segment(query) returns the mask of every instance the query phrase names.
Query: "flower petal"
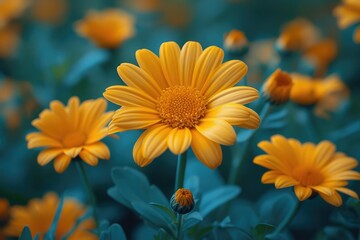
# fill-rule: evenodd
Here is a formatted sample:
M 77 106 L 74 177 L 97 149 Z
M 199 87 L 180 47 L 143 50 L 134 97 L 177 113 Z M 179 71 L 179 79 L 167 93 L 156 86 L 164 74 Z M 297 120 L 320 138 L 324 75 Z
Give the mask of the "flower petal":
M 225 89 L 232 87 L 242 79 L 246 74 L 248 69 L 246 64 L 239 60 L 232 60 L 227 62 L 226 62 L 219 67 L 210 79 L 205 83 L 203 89 L 202 87 L 202 92 L 204 95 L 209 97 L 215 94 L 220 92 Z
M 132 107 L 139 107 L 156 108 L 156 102 L 154 98 L 143 92 L 135 88 L 131 87 L 116 85 L 107 88 L 103 95 L 109 101 L 121 106 Z
M 166 80 L 169 86 L 175 86 L 180 84 L 179 75 L 180 77 L 180 68 L 179 70 L 180 62 L 180 49 L 176 42 L 164 42 L 160 47 L 160 63 Z
M 68 156 L 72 158 L 74 158 L 81 152 L 82 148 L 83 147 L 72 147 L 74 148 L 70 148 L 64 149 L 64 153 Z
M 223 60 L 224 54 L 222 49 L 218 47 L 214 46 L 210 46 L 203 51 L 199 57 L 198 61 L 196 63 L 192 79 L 191 87 L 193 87 L 197 89 L 202 89 L 202 88 L 207 81 L 208 78 L 212 77 L 215 71 L 221 64 Z
M 339 187 L 341 188 L 336 188 L 337 191 L 341 192 L 350 196 L 355 199 L 359 199 L 359 198 L 358 194 L 354 191 L 350 189 L 346 188 Z
M 92 166 L 96 166 L 98 163 L 98 157 L 97 157 L 94 155 L 89 151 L 85 149 L 83 149 L 80 153 L 79 155 L 82 160 L 88 164 Z
M 186 86 L 190 86 L 192 82 L 192 79 L 195 66 L 198 59 L 202 52 L 202 48 L 200 44 L 197 42 L 189 41 L 184 44 L 184 45 L 181 50 L 180 57 L 180 84 Z
M 143 132 L 137 140 L 134 146 L 133 151 L 133 157 L 136 164 L 142 167 L 146 166 L 147 165 L 153 161 L 153 159 L 146 158 L 143 156 L 142 145 L 144 137 L 151 131 L 153 127 L 152 127 Z
M 62 147 L 62 145 L 58 140 L 51 137 L 43 134 L 39 132 L 35 132 L 27 134 L 26 139 L 28 141 L 27 146 L 30 149 L 40 147 Z
M 63 173 L 66 170 L 70 163 L 72 158 L 64 154 L 61 154 L 56 157 L 54 161 L 54 167 L 55 171 L 59 173 Z
M 194 127 L 202 134 L 202 135 L 215 142 L 220 144 L 227 145 L 232 145 L 236 140 L 236 134 L 233 128 L 227 121 L 219 119 L 211 118 L 206 118 L 201 120 L 199 124 Z
M 333 190 L 331 188 L 324 186 L 313 186 L 311 187 L 313 190 L 317 190 L 315 191 L 320 192 L 326 195 L 330 195 L 333 194 Z
M 208 101 L 208 107 L 211 108 L 219 106 L 225 104 L 229 103 L 233 103 L 242 104 L 243 105 L 254 101 L 259 98 L 259 93 L 255 88 L 244 86 L 235 86 L 237 87 L 233 87 L 225 89 L 211 96 Z
M 303 201 L 307 199 L 312 195 L 312 191 L 311 188 L 305 187 L 299 185 L 295 185 L 297 186 L 294 186 L 294 191 L 296 195 L 299 200 L 299 201 Z
M 212 141 L 205 137 L 195 129 L 191 129 L 192 135 L 192 139 L 191 146 L 194 153 L 197 158 L 204 164 L 210 168 L 213 169 L 217 167 L 221 164 L 222 160 L 222 151 L 220 145 L 217 143 Z
M 282 176 L 277 177 L 275 181 L 275 187 L 278 189 L 290 187 L 296 185 L 300 183 L 293 178 L 289 176 L 284 175 L 280 175 Z
M 187 150 L 191 144 L 192 139 L 192 135 L 190 130 L 188 128 L 178 129 L 180 128 L 175 128 L 170 131 L 167 142 L 170 150 L 173 154 L 180 154 Z
M 40 152 L 37 158 L 37 161 L 39 165 L 43 166 L 47 164 L 56 157 L 60 154 L 62 153 L 62 149 L 58 148 L 49 148 L 51 149 L 47 149 Z
M 326 195 L 320 192 L 319 193 L 319 194 L 325 201 L 334 206 L 339 207 L 342 205 L 342 199 L 339 193 L 334 190 L 332 194 L 330 195 Z
M 272 170 L 276 170 L 282 174 L 286 174 L 290 172 L 291 170 L 291 166 L 285 162 L 280 160 L 274 156 L 272 155 L 267 155 L 263 154 L 265 155 L 260 155 L 255 157 L 253 161 L 256 164 Z
M 86 150 L 95 156 L 102 159 L 106 159 L 106 160 L 110 158 L 110 151 L 106 144 L 105 144 L 102 142 L 98 142 L 88 145 L 84 146 L 85 151 Z
M 262 183 L 265 184 L 271 184 L 275 183 L 276 178 L 280 176 L 282 174 L 278 171 L 274 170 L 270 170 L 270 171 L 265 172 L 262 177 L 261 180 Z
M 335 153 L 336 149 L 335 145 L 332 143 L 328 141 L 321 141 L 317 146 L 315 152 L 314 160 L 314 164 L 320 168 L 326 165 L 333 157 Z

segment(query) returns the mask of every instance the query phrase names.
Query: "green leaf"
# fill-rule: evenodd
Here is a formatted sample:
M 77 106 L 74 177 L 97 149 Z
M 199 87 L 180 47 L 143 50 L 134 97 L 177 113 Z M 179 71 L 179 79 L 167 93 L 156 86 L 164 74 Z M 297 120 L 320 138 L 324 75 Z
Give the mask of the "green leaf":
M 20 234 L 19 240 L 33 240 L 32 237 L 31 232 L 28 226 L 25 226 L 22 231 L 21 236 Z
M 341 239 L 342 240 L 355 240 L 355 238 L 351 232 L 343 228 L 335 226 L 329 226 L 324 228 L 323 233 L 324 234 L 322 239 L 329 240 L 337 240 Z
M 64 202 L 64 197 L 61 197 L 60 201 L 57 208 L 53 221 L 50 227 L 48 232 L 45 235 L 45 240 L 54 240 L 55 238 L 55 234 L 58 223 L 62 210 Z
M 233 186 L 229 185 L 227 186 L 223 186 L 211 191 L 204 194 L 200 203 L 199 210 L 201 214 L 204 218 L 210 213 L 214 210 L 216 209 L 220 206 L 233 199 L 240 194 L 241 190 L 238 186 Z
M 172 210 L 173 209 L 171 209 L 168 207 L 157 203 L 151 202 L 149 204 L 158 208 L 168 215 L 169 216 L 170 216 L 174 223 L 176 220 L 176 216 Z
M 186 214 L 183 219 L 184 220 L 183 229 L 185 230 L 190 228 L 194 226 L 204 220 L 203 219 L 203 218 L 199 212 L 193 212 L 189 214 Z
M 127 239 L 123 229 L 119 224 L 112 224 L 107 230 L 102 232 L 100 238 L 100 240 L 125 240 Z
M 266 235 L 271 233 L 272 232 L 276 229 L 276 227 L 272 225 L 264 223 L 260 223 L 256 225 L 252 232 L 256 240 L 264 240 Z

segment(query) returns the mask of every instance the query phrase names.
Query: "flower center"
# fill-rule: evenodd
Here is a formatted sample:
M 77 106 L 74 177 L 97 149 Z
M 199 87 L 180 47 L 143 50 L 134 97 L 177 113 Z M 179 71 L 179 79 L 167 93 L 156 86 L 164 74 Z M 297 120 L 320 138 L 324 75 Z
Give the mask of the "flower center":
M 301 167 L 294 169 L 293 174 L 294 178 L 299 181 L 301 185 L 306 186 L 315 186 L 319 185 L 324 181 L 324 177 L 322 173 L 316 169 L 304 167 Z
M 82 132 L 80 131 L 77 131 L 69 133 L 63 138 L 62 142 L 65 147 L 77 147 L 81 146 L 85 143 L 86 139 L 86 135 Z
M 190 87 L 184 86 L 173 86 L 163 90 L 161 95 L 158 99 L 157 109 L 160 115 L 162 122 L 173 128 L 192 128 L 199 123 L 200 119 L 205 116 L 206 110 L 206 104 L 205 97 L 196 89 Z

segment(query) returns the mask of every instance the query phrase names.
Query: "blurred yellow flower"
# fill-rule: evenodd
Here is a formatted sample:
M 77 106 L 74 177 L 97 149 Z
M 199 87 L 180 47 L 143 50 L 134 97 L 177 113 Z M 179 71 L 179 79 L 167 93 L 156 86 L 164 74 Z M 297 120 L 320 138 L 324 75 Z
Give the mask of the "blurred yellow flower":
M 60 22 L 64 19 L 65 15 L 67 12 L 68 5 L 66 0 L 35 0 L 32 7 L 32 16 L 37 20 L 41 22 L 44 22 L 52 24 L 56 24 Z
M 4 25 L 11 20 L 20 16 L 28 5 L 28 0 L 1 0 L 0 3 L 0 26 Z
M 85 37 L 90 39 L 92 41 L 98 46 L 102 48 L 116 48 L 120 45 L 126 40 L 134 35 L 134 24 L 135 20 L 131 15 L 119 9 L 107 9 L 99 12 L 95 11 L 90 11 L 84 19 L 79 21 L 75 23 L 75 29 L 78 34 Z
M 334 10 L 334 14 L 338 19 L 338 24 L 341 29 L 343 29 L 347 28 L 352 25 L 357 23 L 360 22 L 360 1 L 356 0 L 343 0 L 343 3 L 335 8 Z M 358 43 L 360 43 L 360 36 L 359 38 L 360 33 L 360 29 L 359 27 L 355 29 L 354 36 L 354 41 Z
M 18 46 L 20 30 L 21 30 L 20 26 L 15 24 L 8 24 L 10 25 L 5 25 L 1 26 L 0 24 L 0 58 L 4 58 L 8 57 L 15 51 L 17 46 Z
M 4 198 L 0 198 L 0 221 L 3 220 L 4 220 L 8 217 L 9 213 L 9 208 L 10 206 L 8 200 Z
M 260 120 L 257 113 L 243 105 L 258 99 L 258 93 L 256 89 L 244 86 L 235 86 L 247 72 L 247 65 L 238 59 L 222 63 L 224 55 L 223 50 L 213 45 L 203 50 L 199 42 L 188 42 L 181 48 L 174 42 L 166 42 L 160 46 L 160 58 L 146 48 L 136 51 L 136 58 L 140 67 L 126 63 L 121 64 L 117 69 L 120 77 L 129 86 L 112 86 L 106 89 L 103 97 L 116 104 L 122 106 L 114 115 L 109 127 L 109 134 L 134 129 L 147 129 L 137 141 L 134 147 L 133 154 L 135 162 L 141 166 L 146 166 L 159 156 L 168 148 L 175 154 L 180 154 L 184 152 L 191 146 L 197 158 L 210 168 L 215 168 L 221 164 L 222 154 L 220 144 L 227 145 L 233 144 L 237 137 L 232 125 L 254 129 L 258 127 Z
M 137 10 L 143 12 L 149 12 L 159 10 L 162 4 L 161 0 L 126 0 L 126 2 L 129 6 L 133 7 Z
M 294 102 L 303 105 L 311 105 L 315 104 L 315 113 L 319 116 L 326 118 L 329 117 L 328 113 L 336 110 L 343 101 L 347 99 L 349 95 L 349 91 L 345 84 L 340 80 L 338 76 L 334 75 L 329 76 L 324 79 L 313 79 L 309 77 L 303 75 L 297 74 L 291 74 L 292 79 L 294 84 L 291 90 L 290 95 L 290 99 Z
M 342 199 L 338 192 L 346 194 L 358 200 L 357 193 L 347 188 L 348 180 L 360 180 L 360 173 L 353 170 L 358 164 L 356 159 L 346 156 L 344 153 L 336 152 L 336 146 L 332 143 L 328 141 L 323 141 L 316 145 L 312 143 L 307 143 L 301 144 L 297 139 L 287 139 L 280 135 L 276 135 L 271 138 L 271 142 L 267 141 L 262 141 L 257 145 L 268 154 L 266 154 L 255 157 L 254 163 L 269 169 L 262 177 L 261 181 L 265 184 L 274 184 L 277 189 L 290 187 L 294 187 L 294 191 L 297 197 L 300 201 L 304 201 L 315 194 L 319 194 L 325 201 L 337 207 L 342 205 Z
M 287 73 L 280 70 L 282 69 L 278 69 L 270 75 L 266 81 L 263 86 L 263 90 L 265 97 L 269 99 L 270 102 L 277 104 L 279 104 L 287 102 L 289 98 L 291 89 L 293 84 L 291 76 Z
M 104 159 L 110 159 L 110 154 L 109 149 L 104 143 L 100 142 L 107 134 L 107 128 L 105 127 L 112 117 L 113 112 L 105 112 L 107 104 L 105 100 L 101 98 L 94 100 L 89 100 L 85 101 L 80 105 L 78 97 L 71 97 L 68 102 L 68 106 L 64 106 L 61 102 L 55 100 L 50 103 L 50 109 L 46 109 L 40 114 L 38 119 L 33 120 L 32 125 L 41 131 L 32 133 L 26 136 L 28 143 L 28 149 L 42 147 L 48 148 L 39 153 L 37 161 L 42 167 L 54 159 L 54 168 L 59 173 L 64 172 L 72 160 L 79 156 L 83 161 L 92 166 L 97 166 L 99 158 Z
M 309 47 L 314 44 L 319 40 L 320 36 L 319 31 L 312 23 L 305 19 L 301 18 L 298 18 L 292 21 L 291 21 L 285 25 L 281 33 L 276 42 L 277 48 L 284 51 L 301 51 Z
M 55 193 L 48 193 L 41 199 L 32 199 L 27 206 L 12 206 L 10 212 L 10 219 L 4 231 L 7 236 L 18 237 L 21 233 L 22 229 L 26 226 L 30 228 L 33 238 L 36 234 L 40 235 L 40 240 L 44 240 L 44 236 L 48 231 L 52 223 L 60 201 L 58 197 Z M 55 234 L 55 240 L 61 240 L 73 228 L 77 220 L 86 213 L 86 208 L 76 200 L 71 198 L 65 198 L 63 206 Z M 94 234 L 89 232 L 96 227 L 95 222 L 92 218 L 88 218 L 79 224 L 75 231 L 66 239 L 71 240 L 96 240 L 99 238 Z
M 248 41 L 244 33 L 238 30 L 234 29 L 225 35 L 224 40 L 224 48 L 229 51 L 232 52 L 236 53 L 237 52 L 241 52 L 245 51 L 248 47 Z

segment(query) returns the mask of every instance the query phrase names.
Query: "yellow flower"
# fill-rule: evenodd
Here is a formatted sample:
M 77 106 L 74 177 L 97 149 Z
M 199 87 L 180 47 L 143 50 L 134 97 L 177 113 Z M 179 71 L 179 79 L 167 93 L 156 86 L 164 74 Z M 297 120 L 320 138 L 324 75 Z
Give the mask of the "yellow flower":
M 20 16 L 28 5 L 27 0 L 1 0 L 0 3 L 0 26 L 5 24 L 11 20 Z
M 44 236 L 48 231 L 52 223 L 60 201 L 58 197 L 55 193 L 48 193 L 41 199 L 34 199 L 29 202 L 27 206 L 15 206 L 10 208 L 10 220 L 4 231 L 7 236 L 18 237 L 21 233 L 22 229 L 26 226 L 30 228 L 33 238 L 36 234 L 40 234 L 40 240 L 44 239 Z M 63 206 L 55 234 L 55 240 L 61 240 L 74 226 L 77 220 L 86 213 L 86 208 L 74 199 L 69 198 L 65 198 Z M 95 222 L 91 217 L 81 222 L 72 235 L 66 239 L 73 240 L 96 240 L 99 238 L 90 231 L 96 227 Z
M 291 90 L 290 95 L 290 99 L 294 102 L 303 105 L 311 105 L 315 104 L 315 113 L 320 116 L 327 118 L 328 116 L 328 112 L 335 111 L 343 101 L 347 99 L 349 95 L 349 91 L 345 84 L 340 80 L 338 76 L 332 75 L 324 79 L 313 79 L 309 77 L 303 75 L 297 74 L 291 74 L 292 79 L 294 84 Z
M 248 47 L 248 41 L 244 33 L 238 30 L 234 29 L 225 35 L 224 42 L 224 48 L 229 51 L 234 53 L 238 52 L 242 52 L 246 50 Z
M 99 141 L 107 135 L 106 125 L 110 120 L 114 112 L 109 112 L 105 113 L 106 109 L 106 101 L 101 98 L 94 100 L 87 100 L 80 105 L 78 97 L 70 98 L 66 107 L 60 102 L 55 100 L 50 103 L 50 110 L 46 109 L 40 115 L 38 119 L 33 120 L 32 125 L 41 131 L 32 133 L 26 136 L 28 143 L 28 148 L 32 148 L 43 147 L 48 148 L 39 153 L 37 160 L 40 165 L 45 165 L 55 158 L 54 163 L 54 167 L 57 172 L 61 173 L 66 170 L 72 159 L 79 156 L 83 161 L 92 166 L 98 165 L 98 158 L 105 159 L 109 159 L 110 155 L 109 148 L 103 143 Z
M 126 63 L 121 64 L 117 69 L 120 77 L 129 86 L 112 86 L 106 89 L 105 98 L 114 103 L 122 106 L 114 115 L 109 127 L 109 134 L 134 129 L 147 129 L 137 141 L 134 147 L 133 154 L 135 162 L 141 166 L 146 166 L 159 156 L 168 148 L 175 154 L 181 154 L 191 146 L 196 157 L 210 168 L 215 168 L 221 164 L 222 154 L 220 144 L 227 145 L 233 144 L 236 139 L 236 133 L 231 125 L 254 129 L 258 127 L 260 119 L 257 113 L 243 105 L 258 99 L 258 93 L 256 89 L 244 86 L 234 86 L 247 73 L 247 67 L 241 60 L 234 60 L 222 63 L 224 53 L 220 48 L 212 46 L 203 50 L 200 44 L 196 42 L 187 42 L 182 49 L 174 42 L 166 42 L 160 46 L 160 58 L 147 49 L 138 50 L 135 55 L 140 67 Z
M 65 0 L 36 0 L 33 5 L 32 8 L 32 14 L 35 19 L 39 21 L 48 23 L 53 24 L 59 23 L 59 22 L 63 20 L 66 13 L 68 7 L 67 5 L 67 1 Z
M 279 37 L 276 42 L 276 46 L 281 50 L 286 51 L 300 51 L 305 49 L 309 47 L 318 41 L 319 37 L 319 31 L 312 23 L 305 19 L 301 18 L 298 18 L 285 25 Z
M 334 14 L 338 19 L 338 24 L 341 29 L 343 29 L 347 28 L 352 25 L 357 23 L 360 22 L 360 1 L 356 0 L 344 0 L 342 5 L 337 6 L 334 10 Z M 360 29 L 359 27 L 355 29 L 354 36 L 354 41 L 358 43 L 360 43 L 360 36 L 359 38 L 360 33 Z
M 9 211 L 9 203 L 7 199 L 1 198 L 0 199 L 0 221 L 3 220 L 4 220 L 8 217 Z
M 0 58 L 4 58 L 10 56 L 15 50 L 18 44 L 19 40 L 20 26 L 19 26 L 15 24 L 10 24 L 8 25 L 0 26 Z
M 94 11 L 90 11 L 84 19 L 79 21 L 75 23 L 75 28 L 76 32 L 80 35 L 88 38 L 92 41 L 98 46 L 104 48 L 116 48 L 120 45 L 126 40 L 134 35 L 134 18 L 127 13 L 119 9 L 109 9 L 98 12 Z
M 294 187 L 294 191 L 297 197 L 300 201 L 304 201 L 313 195 L 318 193 L 325 201 L 337 207 L 342 205 L 342 199 L 338 192 L 341 192 L 354 198 L 358 199 L 357 193 L 347 188 L 348 180 L 360 180 L 360 173 L 353 170 L 358 164 L 356 159 L 346 156 L 344 153 L 336 152 L 336 146 L 332 143 L 328 141 L 323 141 L 316 145 L 312 143 L 307 143 L 301 144 L 297 139 L 287 139 L 280 135 L 276 135 L 271 138 L 271 142 L 267 141 L 262 141 L 257 145 L 268 154 L 266 154 L 255 157 L 254 163 L 269 169 L 262 177 L 261 181 L 265 184 L 274 184 L 277 189 L 290 187 Z
M 289 98 L 291 89 L 293 84 L 291 76 L 287 73 L 280 70 L 282 69 L 278 69 L 272 74 L 271 74 L 264 84 L 263 89 L 264 95 L 272 102 L 276 104 L 279 104 L 287 102 Z

